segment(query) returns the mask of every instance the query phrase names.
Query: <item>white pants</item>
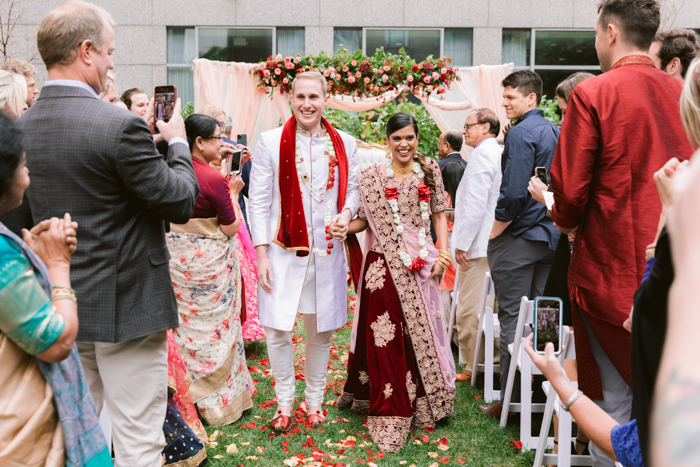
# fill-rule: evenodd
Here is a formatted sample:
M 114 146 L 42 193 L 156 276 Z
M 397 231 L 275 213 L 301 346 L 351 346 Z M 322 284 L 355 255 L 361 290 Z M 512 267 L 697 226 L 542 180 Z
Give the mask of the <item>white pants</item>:
M 112 424 L 115 459 L 115 467 L 160 467 L 162 463 L 162 451 L 165 446 L 163 427 L 166 415 L 168 370 L 167 363 L 168 352 L 166 331 L 119 343 L 79 342 L 77 344 L 86 379 L 99 414 L 105 402 Z
M 321 406 L 324 400 L 324 391 L 326 387 L 326 378 L 330 347 L 332 343 L 333 331 L 329 331 L 321 333 L 317 333 L 316 314 L 304 314 L 304 323 L 307 339 L 305 351 L 305 374 L 306 387 L 305 394 L 307 407 L 316 406 Z M 275 382 L 275 390 L 279 405 L 292 405 L 294 401 L 295 386 L 294 347 L 292 340 L 292 331 L 282 331 L 265 327 L 267 342 L 268 353 Z

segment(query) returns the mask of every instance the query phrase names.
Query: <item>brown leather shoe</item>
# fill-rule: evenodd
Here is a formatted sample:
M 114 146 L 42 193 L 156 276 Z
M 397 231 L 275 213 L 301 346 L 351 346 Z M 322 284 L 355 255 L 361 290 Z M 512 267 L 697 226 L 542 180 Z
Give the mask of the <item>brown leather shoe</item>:
M 288 432 L 291 428 L 292 424 L 292 420 L 290 416 L 285 415 L 281 413 L 281 410 L 278 410 L 275 416 L 271 422 L 272 429 L 276 432 L 280 433 L 284 433 Z
M 502 409 L 500 404 L 498 402 L 490 406 L 488 405 L 482 405 L 478 407 L 478 410 L 488 416 L 496 419 L 500 421 L 502 414 Z M 517 413 L 509 413 L 507 417 L 507 423 L 510 423 L 516 420 Z
M 471 376 L 464 373 L 458 373 L 456 376 L 456 380 L 459 381 L 469 381 L 471 380 Z

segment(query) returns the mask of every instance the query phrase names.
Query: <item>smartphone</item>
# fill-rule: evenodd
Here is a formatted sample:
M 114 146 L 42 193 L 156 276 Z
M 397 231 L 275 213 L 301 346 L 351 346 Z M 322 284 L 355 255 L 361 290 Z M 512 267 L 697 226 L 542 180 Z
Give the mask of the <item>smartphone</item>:
M 172 117 L 177 97 L 177 90 L 175 85 L 165 85 L 163 86 L 156 86 L 154 93 L 154 133 L 159 133 L 156 122 L 160 121 L 169 122 L 170 118 Z
M 546 185 L 550 185 L 549 184 L 547 173 L 547 168 L 545 167 L 536 167 L 535 171 L 535 175 Z
M 554 297 L 537 297 L 534 301 L 534 327 L 533 346 L 535 351 L 540 354 L 544 354 L 546 344 L 551 341 L 554 345 L 555 351 L 555 355 L 559 355 L 562 350 L 561 334 L 563 323 L 563 302 L 560 298 Z
M 454 208 L 447 208 L 443 210 L 445 211 L 443 212 L 454 212 Z
M 241 167 L 242 149 L 235 149 L 228 159 L 228 171 L 229 175 L 240 174 Z
M 237 144 L 240 145 L 247 146 L 247 134 L 238 134 L 237 137 Z

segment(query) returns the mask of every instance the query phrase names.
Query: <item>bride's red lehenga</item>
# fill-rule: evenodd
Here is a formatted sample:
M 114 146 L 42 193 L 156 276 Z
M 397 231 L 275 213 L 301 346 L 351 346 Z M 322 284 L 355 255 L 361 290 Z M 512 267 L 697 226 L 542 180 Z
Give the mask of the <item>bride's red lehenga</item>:
M 404 446 L 411 426 L 428 427 L 453 412 L 455 392 L 455 366 L 448 339 L 438 287 L 440 279 L 430 280 L 430 272 L 438 254 L 428 233 L 425 246 L 429 250 L 426 264 L 419 273 L 409 272 L 398 253 L 406 250 L 414 259 L 418 252 L 417 233 L 423 227 L 429 232 L 430 221 L 422 219 L 419 201 L 419 186 L 423 181 L 414 175 L 401 182 L 389 180 L 378 165 L 373 165 L 358 175 L 364 200 L 357 215 L 369 222 L 356 315 L 353 327 L 351 349 L 348 364 L 348 379 L 337 404 L 339 408 L 351 407 L 354 412 L 368 415 L 367 424 L 370 436 L 383 452 L 395 452 Z M 446 207 L 442 178 L 437 164 L 431 160 L 436 187 L 430 190 L 430 210 L 441 213 Z M 386 187 L 398 189 L 399 215 L 405 229 L 400 241 L 395 229 L 394 216 L 385 194 Z

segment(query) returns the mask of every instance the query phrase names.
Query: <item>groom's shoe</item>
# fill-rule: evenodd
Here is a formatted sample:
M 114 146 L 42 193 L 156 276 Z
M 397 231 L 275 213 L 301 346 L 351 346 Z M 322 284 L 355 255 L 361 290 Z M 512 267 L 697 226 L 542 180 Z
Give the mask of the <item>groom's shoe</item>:
M 313 410 L 309 410 L 307 418 L 307 424 L 311 426 L 317 426 L 322 424 L 326 422 L 326 419 L 322 411 L 322 409 L 318 408 L 314 408 Z
M 280 433 L 284 433 L 288 432 L 291 428 L 292 424 L 292 420 L 290 416 L 282 414 L 282 410 L 278 410 L 275 416 L 271 421 L 271 425 L 274 431 Z

